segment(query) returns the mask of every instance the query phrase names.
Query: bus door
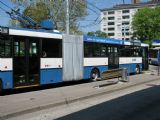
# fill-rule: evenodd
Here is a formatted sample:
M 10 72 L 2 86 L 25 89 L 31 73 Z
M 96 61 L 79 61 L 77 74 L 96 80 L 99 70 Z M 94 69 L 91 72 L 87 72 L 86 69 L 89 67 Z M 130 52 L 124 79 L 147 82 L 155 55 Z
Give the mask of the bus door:
M 39 84 L 40 74 L 40 54 L 39 47 L 40 49 L 39 45 L 39 41 L 35 39 L 35 40 L 33 39 L 29 41 L 29 55 L 28 59 L 29 57 L 28 66 L 29 69 L 28 74 L 28 80 L 29 84 L 33 85 L 35 84 Z
M 108 69 L 114 69 L 119 68 L 119 57 L 118 50 L 118 46 L 108 46 Z
M 33 40 L 29 40 L 25 38 L 21 37 L 15 37 L 13 41 L 14 47 L 13 51 L 14 55 L 13 60 L 13 71 L 14 87 L 17 88 L 24 86 L 28 86 L 35 85 L 39 84 L 39 78 L 40 66 L 39 49 L 39 41 Z
M 149 66 L 148 59 L 148 54 L 149 50 L 148 52 L 148 47 L 143 47 L 141 48 L 142 52 L 142 69 L 144 70 L 148 70 Z

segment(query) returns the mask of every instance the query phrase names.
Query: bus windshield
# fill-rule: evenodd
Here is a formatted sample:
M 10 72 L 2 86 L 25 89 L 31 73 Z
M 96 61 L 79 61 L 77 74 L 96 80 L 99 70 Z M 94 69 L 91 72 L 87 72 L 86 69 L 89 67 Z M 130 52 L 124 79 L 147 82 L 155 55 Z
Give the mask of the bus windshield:
M 150 49 L 149 52 L 149 58 L 157 58 L 157 55 L 158 49 Z

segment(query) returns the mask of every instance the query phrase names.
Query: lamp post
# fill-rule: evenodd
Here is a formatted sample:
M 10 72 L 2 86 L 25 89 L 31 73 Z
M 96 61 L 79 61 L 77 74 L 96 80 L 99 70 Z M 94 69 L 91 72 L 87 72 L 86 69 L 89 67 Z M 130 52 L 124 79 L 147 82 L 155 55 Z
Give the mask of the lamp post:
M 69 27 L 69 0 L 66 0 L 66 34 L 69 35 L 69 30 L 70 32 Z

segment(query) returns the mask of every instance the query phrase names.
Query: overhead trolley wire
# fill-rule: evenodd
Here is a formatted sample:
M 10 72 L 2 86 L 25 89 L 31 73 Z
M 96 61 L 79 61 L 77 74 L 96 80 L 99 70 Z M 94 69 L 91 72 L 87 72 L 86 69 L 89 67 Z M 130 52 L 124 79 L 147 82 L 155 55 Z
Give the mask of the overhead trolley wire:
M 87 3 L 95 8 L 100 11 L 102 10 L 95 5 L 94 4 L 87 1 Z
M 1 0 L 0 3 L 2 4 L 11 10 L 11 12 L 8 11 L 2 8 L 0 8 L 4 10 L 2 11 L 5 11 L 9 16 L 10 14 L 10 18 L 15 19 L 16 19 L 23 24 L 28 27 L 32 27 L 36 28 L 39 27 L 39 23 L 38 25 L 37 22 L 33 20 L 33 19 L 28 16 L 24 16 L 26 15 L 20 13 L 20 9 L 17 9 L 15 10 L 10 7 L 3 2 Z
M 97 14 L 98 16 L 99 14 L 100 13 L 96 13 L 98 12 L 93 9 L 88 7 L 87 9 L 88 9 Z M 76 1 L 82 6 L 84 6 L 84 4 L 79 1 Z
M 9 7 L 7 8 L 14 10 L 3 2 L 1 0 L 0 3 L 7 7 Z
M 99 22 L 99 13 L 95 10 L 91 8 L 91 6 L 97 9 L 99 11 L 100 11 L 102 10 L 95 5 L 87 1 L 86 0 L 87 4 L 89 4 L 90 7 L 87 7 L 87 9 L 88 9 L 94 13 L 98 15 L 98 17 L 96 19 L 92 20 L 81 20 L 84 21 L 93 21 L 93 22 L 87 25 L 81 26 L 79 24 L 79 27 L 83 27 L 84 28 L 88 27 L 99 24 L 103 21 L 103 17 Z M 80 2 L 81 1 L 76 1 L 81 5 L 83 6 L 85 5 Z
M 5 12 L 7 12 L 4 8 L 0 7 L 1 10 Z

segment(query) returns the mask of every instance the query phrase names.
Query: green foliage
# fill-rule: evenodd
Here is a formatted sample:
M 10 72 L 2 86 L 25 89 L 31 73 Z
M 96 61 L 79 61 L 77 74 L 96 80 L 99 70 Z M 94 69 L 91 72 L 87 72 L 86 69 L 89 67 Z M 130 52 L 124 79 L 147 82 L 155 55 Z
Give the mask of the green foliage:
M 57 30 L 64 32 L 65 31 L 66 17 L 66 5 L 64 0 L 33 0 L 35 1 L 27 0 L 10 0 L 13 2 L 24 7 L 24 15 L 30 16 L 32 18 L 38 21 L 39 22 L 44 19 L 49 18 L 54 21 L 55 25 Z M 70 12 L 70 32 L 73 33 L 80 33 L 82 32 L 78 30 L 78 26 L 77 23 L 79 19 L 86 16 L 87 15 L 86 2 L 83 0 L 70 0 L 70 4 L 69 8 Z
M 106 33 L 105 32 L 97 31 L 95 32 L 88 32 L 87 35 L 91 36 L 100 37 L 107 38 L 108 37 Z
M 133 35 L 139 39 L 150 44 L 153 39 L 157 39 L 160 38 L 160 13 L 159 15 L 160 11 L 160 7 L 155 7 L 157 8 L 145 8 L 141 9 L 134 15 L 132 24 L 134 32 Z
M 49 18 L 49 10 L 46 5 L 42 2 L 38 2 L 40 3 L 36 3 L 36 5 L 31 5 L 26 8 L 23 13 L 24 15 L 29 16 L 39 23 L 40 23 L 41 20 L 44 20 Z

